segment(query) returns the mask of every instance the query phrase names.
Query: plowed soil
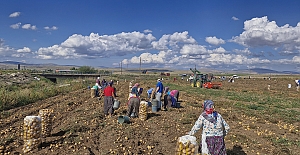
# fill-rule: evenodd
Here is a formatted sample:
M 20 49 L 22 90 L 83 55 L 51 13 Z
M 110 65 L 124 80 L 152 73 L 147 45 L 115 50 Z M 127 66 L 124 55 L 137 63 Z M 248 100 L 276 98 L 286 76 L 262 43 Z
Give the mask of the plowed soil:
M 5 142 L 4 147 L 3 154 L 24 154 L 23 149 L 22 128 L 25 116 L 38 115 L 39 109 L 53 109 L 55 114 L 51 136 L 42 139 L 42 143 L 40 147 L 35 149 L 29 154 L 44 155 L 56 155 L 79 154 L 77 155 L 136 154 L 171 155 L 175 154 L 175 150 L 177 138 L 184 135 L 191 129 L 195 121 L 202 112 L 201 103 L 206 99 L 211 99 L 210 97 L 195 93 L 188 93 L 183 90 L 180 93 L 179 100 L 181 104 L 181 108 L 171 108 L 167 111 L 151 112 L 151 106 L 149 110 L 148 118 L 145 122 L 137 118 L 130 120 L 130 123 L 122 124 L 118 123 L 118 116 L 126 114 L 129 81 L 120 80 L 119 84 L 116 85 L 118 98 L 121 102 L 121 107 L 117 110 L 112 118 L 108 118 L 103 115 L 103 99 L 91 98 L 89 89 L 81 89 L 67 94 L 63 94 L 25 106 L 2 112 L 0 128 L 0 133 L 1 139 Z M 281 120 L 267 121 L 264 114 L 253 116 L 233 106 L 234 100 L 229 100 L 221 97 L 215 99 L 216 109 L 224 118 L 230 126 L 231 130 L 225 139 L 228 154 L 243 155 L 247 154 L 251 155 L 260 154 L 292 154 L 296 155 L 300 154 L 299 144 L 299 122 L 292 124 L 296 127 L 290 131 L 289 124 Z M 268 91 L 267 85 L 271 85 L 269 92 L 274 95 L 285 93 L 292 98 L 299 98 L 299 92 L 297 92 L 294 85 L 292 89 L 287 89 L 287 83 L 292 83 L 290 79 L 282 79 L 286 81 L 255 79 L 237 79 L 234 83 L 222 82 L 222 89 L 217 91 L 244 91 L 262 93 Z M 149 86 L 154 87 L 157 81 L 148 81 L 140 80 L 138 81 L 145 90 Z M 283 139 L 282 137 L 297 143 L 278 143 L 277 139 Z M 173 83 L 174 84 L 184 86 L 189 86 L 188 82 L 180 80 Z M 201 131 L 198 131 L 195 136 L 200 140 Z M 142 97 L 147 97 L 144 91 Z M 196 89 L 205 89 L 203 88 L 193 88 Z M 167 82 L 164 81 L 165 87 Z

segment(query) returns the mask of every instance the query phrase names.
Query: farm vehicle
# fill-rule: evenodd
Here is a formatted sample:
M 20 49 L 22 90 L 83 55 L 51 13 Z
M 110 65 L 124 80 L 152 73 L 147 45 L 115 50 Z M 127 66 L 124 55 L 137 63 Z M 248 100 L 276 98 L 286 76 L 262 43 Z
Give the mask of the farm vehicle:
M 191 86 L 194 87 L 206 88 L 211 89 L 211 88 L 215 89 L 219 89 L 221 87 L 221 83 L 210 82 L 213 80 L 213 74 L 203 74 L 195 68 L 195 69 L 190 68 L 190 69 L 193 73 L 194 74 L 193 78 L 191 82 Z

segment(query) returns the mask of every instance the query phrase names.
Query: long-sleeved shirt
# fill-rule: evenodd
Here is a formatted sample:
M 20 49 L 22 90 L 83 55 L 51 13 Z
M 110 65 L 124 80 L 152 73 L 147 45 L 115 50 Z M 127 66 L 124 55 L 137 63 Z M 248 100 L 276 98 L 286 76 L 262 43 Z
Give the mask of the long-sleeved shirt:
M 204 134 L 207 136 L 223 136 L 227 135 L 228 132 L 230 128 L 229 126 L 219 113 L 218 112 L 216 123 L 212 123 L 207 120 L 201 115 L 200 115 L 198 119 L 195 123 L 195 125 L 194 125 L 189 133 L 189 135 L 194 135 L 197 131 L 203 127 L 202 134 Z

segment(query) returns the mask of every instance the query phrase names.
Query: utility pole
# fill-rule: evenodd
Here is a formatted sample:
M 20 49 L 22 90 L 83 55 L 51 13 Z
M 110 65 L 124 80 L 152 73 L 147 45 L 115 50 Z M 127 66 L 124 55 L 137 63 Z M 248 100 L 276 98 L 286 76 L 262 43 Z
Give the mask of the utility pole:
M 121 76 L 122 74 L 122 61 L 121 63 Z
M 140 74 L 141 72 L 141 56 L 140 58 Z

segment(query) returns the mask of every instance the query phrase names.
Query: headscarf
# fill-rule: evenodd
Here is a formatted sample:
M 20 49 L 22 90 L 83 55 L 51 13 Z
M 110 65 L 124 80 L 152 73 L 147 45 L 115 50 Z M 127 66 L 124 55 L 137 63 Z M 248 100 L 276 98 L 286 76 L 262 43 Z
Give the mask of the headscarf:
M 133 87 L 139 87 L 139 83 L 135 83 Z
M 217 113 L 218 112 L 214 111 L 214 102 L 211 100 L 205 100 L 203 104 L 203 111 L 201 115 L 207 120 L 212 123 L 215 123 L 217 119 Z

